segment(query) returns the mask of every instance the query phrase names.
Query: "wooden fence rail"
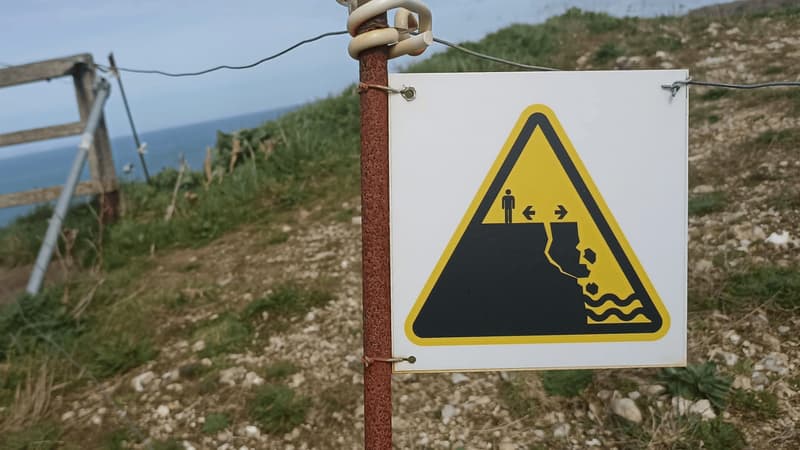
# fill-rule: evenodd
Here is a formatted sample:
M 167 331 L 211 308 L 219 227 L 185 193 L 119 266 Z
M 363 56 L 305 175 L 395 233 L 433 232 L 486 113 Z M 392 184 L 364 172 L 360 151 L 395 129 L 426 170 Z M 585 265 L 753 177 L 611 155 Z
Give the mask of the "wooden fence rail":
M 80 134 L 84 131 L 87 118 L 94 100 L 94 91 L 95 75 L 93 59 L 89 53 L 70 56 L 0 69 L 0 88 L 68 76 L 72 76 L 81 121 L 71 123 L 0 134 L 0 147 L 51 139 Z M 94 142 L 89 154 L 89 162 L 92 181 L 81 183 L 76 191 L 76 196 L 98 194 L 103 196 L 103 206 L 102 215 L 105 221 L 114 221 L 118 215 L 119 195 L 110 142 L 104 119 L 102 119 L 95 133 Z M 43 202 L 56 199 L 60 193 L 61 186 L 46 188 L 7 194 L 0 194 L 0 208 Z M 65 166 L 65 175 L 69 168 Z

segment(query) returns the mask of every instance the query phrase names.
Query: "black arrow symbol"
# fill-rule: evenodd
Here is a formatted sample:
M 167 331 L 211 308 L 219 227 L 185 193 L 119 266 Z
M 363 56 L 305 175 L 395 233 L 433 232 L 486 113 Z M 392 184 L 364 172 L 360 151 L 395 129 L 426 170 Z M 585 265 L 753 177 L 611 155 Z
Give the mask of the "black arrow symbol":
M 558 217 L 559 220 L 562 220 L 568 213 L 567 209 L 562 205 L 558 205 L 558 210 L 557 208 L 554 212 Z
M 523 216 L 528 220 L 530 221 L 535 214 L 535 212 L 532 205 L 528 205 L 523 212 Z

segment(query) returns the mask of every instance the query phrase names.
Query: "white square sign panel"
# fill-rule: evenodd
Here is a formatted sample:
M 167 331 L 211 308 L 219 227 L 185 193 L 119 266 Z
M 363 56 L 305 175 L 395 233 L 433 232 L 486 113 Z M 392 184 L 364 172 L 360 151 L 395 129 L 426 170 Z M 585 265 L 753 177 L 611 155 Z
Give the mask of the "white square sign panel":
M 414 360 L 395 364 L 395 372 L 666 366 L 685 365 L 686 353 L 688 89 L 673 92 L 662 87 L 688 78 L 685 70 L 646 71 L 425 74 L 391 74 L 391 87 L 414 87 L 417 97 L 409 102 L 399 95 L 390 96 L 390 204 L 393 355 Z

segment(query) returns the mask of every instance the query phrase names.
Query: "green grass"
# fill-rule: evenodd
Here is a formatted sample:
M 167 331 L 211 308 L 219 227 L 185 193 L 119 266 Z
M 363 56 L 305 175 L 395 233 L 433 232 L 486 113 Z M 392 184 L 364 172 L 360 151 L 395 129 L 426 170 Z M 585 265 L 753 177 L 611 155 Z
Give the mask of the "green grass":
M 248 401 L 247 408 L 250 418 L 258 423 L 262 429 L 269 433 L 279 434 L 288 432 L 304 422 L 310 403 L 309 399 L 298 395 L 290 388 L 284 385 L 268 384 L 260 388 L 252 399 Z
M 158 440 L 153 442 L 151 448 L 153 450 L 184 450 L 185 448 L 179 440 L 173 438 L 163 440 Z
M 322 306 L 331 300 L 333 296 L 330 292 L 320 289 L 312 289 L 306 288 L 296 283 L 286 283 L 276 286 L 270 294 L 254 300 L 245 307 L 241 314 L 244 319 L 251 320 L 259 318 L 264 312 L 284 318 L 297 316 L 315 307 Z
M 336 384 L 325 389 L 318 398 L 321 409 L 327 415 L 331 415 L 335 413 L 348 413 L 353 410 L 358 404 L 361 397 L 363 389 L 360 385 L 348 382 Z
M 541 374 L 542 383 L 545 390 L 548 394 L 566 397 L 574 397 L 580 394 L 593 381 L 593 372 L 590 370 L 562 370 L 558 371 L 546 371 Z
M 698 96 L 700 100 L 707 101 L 714 101 L 725 97 L 729 95 L 732 91 L 729 89 L 716 88 L 712 88 L 701 94 Z
M 783 130 L 768 130 L 758 135 L 753 141 L 756 146 L 765 147 L 769 147 L 778 145 L 783 146 L 797 146 L 800 142 L 800 131 L 793 129 L 785 129 Z
M 194 380 L 198 379 L 209 372 L 212 369 L 199 363 L 193 363 L 189 363 L 182 366 L 178 369 L 180 377 L 186 379 L 190 380 Z
M 620 56 L 624 55 L 625 52 L 616 44 L 612 42 L 607 42 L 602 45 L 593 55 L 593 62 L 597 64 L 606 64 L 614 61 Z
M 126 443 L 130 442 L 132 439 L 131 433 L 127 430 L 123 428 L 118 428 L 110 431 L 103 439 L 104 443 L 103 450 L 124 450 L 126 448 Z
M 748 107 L 762 106 L 766 104 L 788 104 L 789 108 L 787 112 L 789 116 L 800 117 L 800 89 L 774 89 L 760 90 L 751 92 L 747 92 L 739 94 L 741 99 L 741 106 Z
M 688 203 L 688 214 L 691 216 L 702 216 L 717 212 L 724 211 L 726 204 L 726 195 L 722 192 L 709 192 L 711 193 L 698 194 L 690 196 Z
M 278 361 L 266 367 L 264 373 L 266 379 L 271 380 L 281 380 L 293 374 L 298 372 L 299 368 L 289 361 Z
M 103 309 L 101 314 L 91 312 L 79 317 L 74 316 L 74 305 L 83 295 L 75 295 L 74 299 L 65 303 L 65 290 L 60 286 L 33 297 L 26 296 L 13 303 L 0 308 L 0 360 L 16 357 L 40 355 L 43 359 L 62 358 L 62 352 L 68 352 L 98 377 L 106 377 L 129 370 L 154 358 L 157 353 L 152 339 L 153 331 L 147 326 L 152 310 L 141 303 L 113 305 Z M 94 295 L 96 304 L 104 303 L 104 294 L 99 288 Z M 84 294 L 79 290 L 75 290 L 75 294 Z
M 732 392 L 730 399 L 730 405 L 731 409 L 738 411 L 745 417 L 758 421 L 764 421 L 777 418 L 779 415 L 778 398 L 774 394 L 768 391 L 746 391 L 737 389 Z
M 708 450 L 741 450 L 747 447 L 747 443 L 743 434 L 736 425 L 726 422 L 720 418 L 708 421 L 703 421 L 695 419 L 690 419 L 688 428 L 681 441 L 672 447 L 677 450 L 695 450 L 701 448 Z
M 520 418 L 532 415 L 537 411 L 538 402 L 529 395 L 524 384 L 518 382 L 502 380 L 498 386 L 500 399 L 506 407 L 513 417 Z
M 0 308 L 0 361 L 7 359 L 12 354 L 20 355 L 35 352 L 49 345 L 49 340 L 66 344 L 72 342 L 83 331 L 81 324 L 69 316 L 68 310 L 61 301 L 64 289 L 57 287 L 46 291 L 37 297 L 23 296 L 15 302 Z
M 225 429 L 230 425 L 230 421 L 228 415 L 224 413 L 211 413 L 206 415 L 202 430 L 205 434 L 214 434 Z
M 97 377 L 107 377 L 118 373 L 122 373 L 139 366 L 153 359 L 158 353 L 151 340 L 146 338 L 142 339 L 138 336 L 131 334 L 122 334 L 98 341 L 88 349 L 88 355 L 85 359 Z
M 49 422 L 43 422 L 24 429 L 13 431 L 5 431 L 0 438 L 0 450 L 52 450 L 62 448 L 59 438 L 62 432 L 59 427 Z
M 192 336 L 194 341 L 203 340 L 205 343 L 205 349 L 201 352 L 201 356 L 206 357 L 212 357 L 231 350 L 240 349 L 247 344 L 251 333 L 251 327 L 232 314 L 226 313 L 215 319 L 202 324 L 194 332 Z
M 800 306 L 800 272 L 796 268 L 768 267 L 757 267 L 730 277 L 726 286 L 726 292 L 736 303 L 761 303 L 771 300 L 782 307 L 793 308 Z
M 767 200 L 769 206 L 781 211 L 796 209 L 800 208 L 800 194 L 789 190 L 782 190 Z

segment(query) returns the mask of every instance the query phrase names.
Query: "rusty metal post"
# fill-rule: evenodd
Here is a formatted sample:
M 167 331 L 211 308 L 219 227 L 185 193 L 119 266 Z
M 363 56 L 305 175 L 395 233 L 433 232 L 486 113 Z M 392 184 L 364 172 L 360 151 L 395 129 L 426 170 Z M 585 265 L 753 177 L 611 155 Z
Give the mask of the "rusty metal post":
M 364 355 L 370 357 L 387 358 L 392 357 L 390 311 L 389 185 L 388 133 L 388 96 L 386 92 L 374 89 L 366 89 L 361 94 L 361 181 L 362 205 L 363 338 Z M 392 408 L 391 387 L 392 365 L 384 363 L 366 364 L 364 369 L 365 433 L 365 448 L 369 450 L 392 450 Z M 360 64 L 360 82 L 384 86 L 388 85 L 388 47 L 379 47 L 363 51 L 359 56 Z M 386 13 L 367 22 L 358 29 L 359 33 L 387 26 Z M 359 6 L 370 1 L 360 0 Z

